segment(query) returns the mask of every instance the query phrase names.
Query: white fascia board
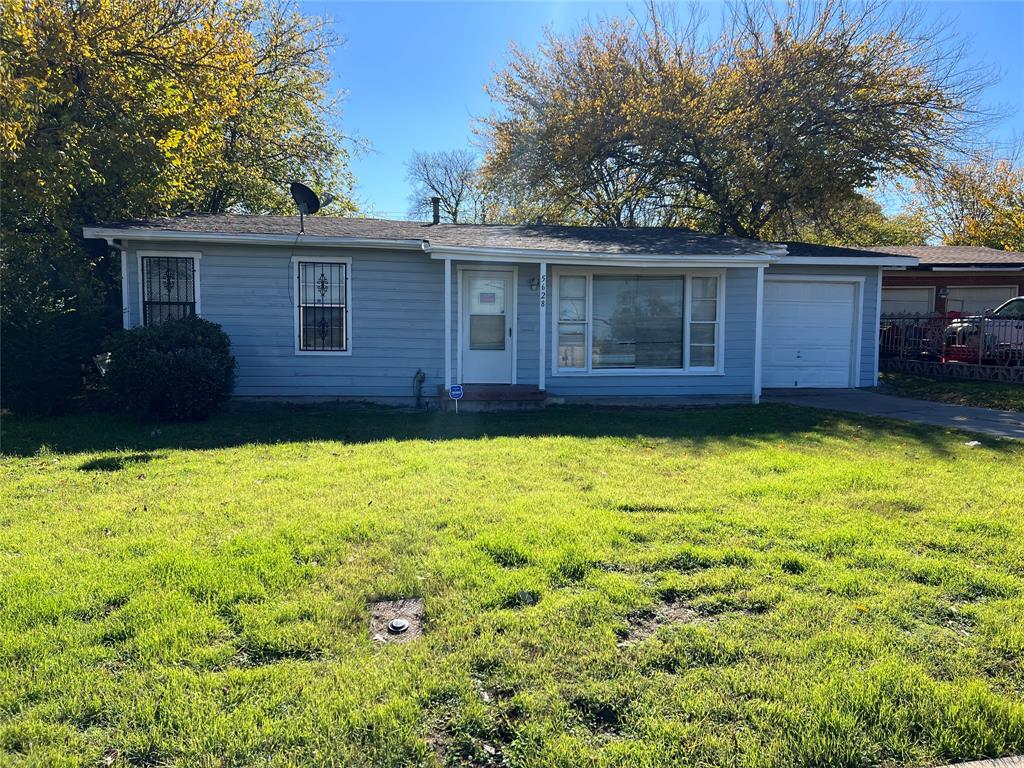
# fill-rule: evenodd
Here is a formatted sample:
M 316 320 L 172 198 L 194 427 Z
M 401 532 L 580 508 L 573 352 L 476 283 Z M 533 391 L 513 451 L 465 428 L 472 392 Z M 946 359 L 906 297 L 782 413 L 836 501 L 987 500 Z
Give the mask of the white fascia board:
M 964 271 L 973 272 L 982 272 L 986 274 L 991 274 L 995 272 L 1006 272 L 1010 273 L 1024 271 L 1024 267 L 1007 265 L 991 266 L 974 265 L 972 266 L 932 266 L 926 271 L 937 272 L 960 272 Z
M 764 266 L 779 261 L 775 251 L 739 256 L 712 254 L 675 255 L 671 254 L 642 254 L 634 255 L 624 254 L 518 249 L 435 246 L 428 246 L 426 250 L 432 259 L 446 260 L 455 259 L 488 262 L 544 263 L 563 265 L 637 267 L 749 267 Z
M 218 233 L 214 232 L 189 232 L 155 229 L 146 229 L 85 227 L 82 234 L 85 238 L 105 239 L 109 244 L 114 240 L 159 241 L 168 242 L 219 243 L 227 245 L 287 245 L 291 247 L 312 247 L 394 249 L 422 251 L 427 248 L 424 240 L 391 240 L 349 237 L 327 237 L 304 234 L 287 235 Z
M 822 266 L 855 266 L 895 268 L 906 267 L 913 267 L 918 265 L 918 259 L 914 257 L 899 256 L 871 257 L 845 257 L 784 256 L 776 262 L 780 265 Z

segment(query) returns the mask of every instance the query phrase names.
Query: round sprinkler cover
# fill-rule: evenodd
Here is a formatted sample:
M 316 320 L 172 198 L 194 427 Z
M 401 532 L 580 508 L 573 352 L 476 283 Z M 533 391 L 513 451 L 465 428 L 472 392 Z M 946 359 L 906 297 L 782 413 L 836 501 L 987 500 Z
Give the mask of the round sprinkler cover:
M 401 634 L 408 630 L 409 626 L 409 621 L 403 618 L 394 618 L 387 625 L 388 632 L 392 634 Z

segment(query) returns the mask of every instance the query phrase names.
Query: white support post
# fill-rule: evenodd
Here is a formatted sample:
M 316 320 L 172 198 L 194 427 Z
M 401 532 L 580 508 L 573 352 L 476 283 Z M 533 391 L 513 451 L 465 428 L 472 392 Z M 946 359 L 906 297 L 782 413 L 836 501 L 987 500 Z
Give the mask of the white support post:
M 452 279 L 451 260 L 447 258 L 444 261 L 444 343 L 444 385 L 446 395 L 452 385 L 451 375 L 451 317 L 452 303 L 451 287 Z
M 754 344 L 753 359 L 753 384 L 752 401 L 756 406 L 760 401 L 762 390 L 762 340 L 765 269 L 762 265 L 757 268 L 756 287 Z
M 122 311 L 122 322 L 124 330 L 131 328 L 130 307 L 130 298 L 128 274 L 128 258 L 126 250 L 120 246 L 114 246 L 120 248 L 121 268 L 121 289 Z M 113 241 L 109 241 L 113 245 Z M 141 283 L 141 275 L 139 279 Z
M 539 352 L 538 387 L 542 392 L 546 389 L 546 324 L 547 284 L 547 263 L 542 261 L 539 265 Z
M 880 336 L 880 324 L 882 297 L 883 274 L 883 267 L 879 267 L 878 272 L 878 280 L 876 302 L 876 315 L 874 329 L 875 347 L 873 377 L 873 383 L 876 388 L 879 384 L 880 346 L 881 341 Z

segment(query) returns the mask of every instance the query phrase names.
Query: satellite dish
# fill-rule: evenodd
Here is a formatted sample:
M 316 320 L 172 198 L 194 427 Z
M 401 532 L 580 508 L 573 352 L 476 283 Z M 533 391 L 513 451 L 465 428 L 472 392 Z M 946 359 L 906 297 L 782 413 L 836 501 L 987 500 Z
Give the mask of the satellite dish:
M 310 188 L 298 182 L 291 182 L 290 187 L 290 193 L 298 208 L 301 215 L 314 214 L 320 209 L 321 205 L 319 198 Z

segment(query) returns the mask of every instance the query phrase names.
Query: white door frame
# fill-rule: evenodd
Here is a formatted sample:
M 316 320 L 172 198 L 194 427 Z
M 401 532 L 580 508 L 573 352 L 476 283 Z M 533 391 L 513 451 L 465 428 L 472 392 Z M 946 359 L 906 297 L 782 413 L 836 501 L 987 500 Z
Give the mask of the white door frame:
M 773 275 L 769 273 L 765 275 L 765 281 L 780 282 L 808 282 L 854 284 L 854 317 L 851 362 L 850 367 L 849 386 L 856 389 L 859 385 L 859 377 L 863 330 L 864 289 L 866 278 L 862 276 L 837 275 L 777 274 Z
M 463 337 L 465 330 L 463 320 L 466 293 L 464 289 L 464 272 L 503 272 L 510 275 L 512 287 L 511 296 L 511 307 L 508 315 L 512 332 L 510 381 L 513 385 L 517 383 L 518 349 L 518 266 L 500 266 L 492 267 L 486 264 L 477 265 L 469 264 L 458 264 L 457 269 L 458 278 L 456 282 L 458 294 L 457 329 L 457 352 L 456 383 L 462 383 L 463 369 Z

